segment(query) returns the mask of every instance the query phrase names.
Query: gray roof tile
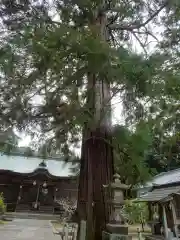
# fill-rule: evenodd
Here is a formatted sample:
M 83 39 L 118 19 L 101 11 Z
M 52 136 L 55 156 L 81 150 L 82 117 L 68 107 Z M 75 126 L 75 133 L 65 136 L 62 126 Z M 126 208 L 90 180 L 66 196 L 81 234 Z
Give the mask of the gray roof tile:
M 161 173 L 153 177 L 151 181 L 147 182 L 145 186 L 162 185 L 178 182 L 180 182 L 180 168 L 166 172 Z
M 138 201 L 147 201 L 151 202 L 149 201 L 155 202 L 159 201 L 171 195 L 172 194 L 174 194 L 180 192 L 180 186 L 174 186 L 170 187 L 157 189 L 152 190 L 154 191 L 149 192 L 146 194 L 145 194 L 138 199 Z
M 7 170 L 18 173 L 33 173 L 39 166 L 39 165 L 43 160 L 43 159 L 35 157 L 14 156 L 8 155 L 0 154 L 0 170 Z M 72 176 L 73 174 L 71 169 L 73 168 L 73 164 L 71 162 L 65 163 L 62 159 L 58 160 L 54 160 L 48 159 L 46 160 L 45 160 L 47 167 L 48 172 L 52 175 L 58 177 L 63 177 Z

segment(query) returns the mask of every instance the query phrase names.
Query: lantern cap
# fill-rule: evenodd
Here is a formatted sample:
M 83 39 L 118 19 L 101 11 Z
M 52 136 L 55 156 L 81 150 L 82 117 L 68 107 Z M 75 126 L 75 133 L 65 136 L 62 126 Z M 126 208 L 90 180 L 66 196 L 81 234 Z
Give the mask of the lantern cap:
M 113 177 L 114 181 L 107 185 L 103 185 L 103 187 L 108 188 L 108 187 L 113 189 L 126 190 L 130 188 L 131 186 L 132 185 L 128 185 L 121 183 L 121 179 L 119 174 L 117 173 L 113 175 Z
M 114 181 L 117 182 L 115 181 L 121 182 L 121 178 L 119 174 L 117 173 L 116 172 L 113 176 Z

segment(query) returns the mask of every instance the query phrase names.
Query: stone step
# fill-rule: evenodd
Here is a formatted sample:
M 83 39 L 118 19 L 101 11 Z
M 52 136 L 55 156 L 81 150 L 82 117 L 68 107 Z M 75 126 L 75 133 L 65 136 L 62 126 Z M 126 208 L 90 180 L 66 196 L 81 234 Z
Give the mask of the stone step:
M 20 204 L 16 206 L 16 211 L 21 212 L 27 211 L 25 212 L 30 211 L 30 206 L 27 204 Z
M 40 213 L 24 212 L 8 212 L 4 214 L 4 217 L 8 219 L 15 219 L 13 218 L 22 219 L 33 219 L 48 220 L 57 220 L 59 219 L 59 215 L 48 214 L 44 213 Z
M 53 206 L 41 206 L 40 205 L 39 210 L 38 212 L 51 213 L 53 213 L 54 209 Z

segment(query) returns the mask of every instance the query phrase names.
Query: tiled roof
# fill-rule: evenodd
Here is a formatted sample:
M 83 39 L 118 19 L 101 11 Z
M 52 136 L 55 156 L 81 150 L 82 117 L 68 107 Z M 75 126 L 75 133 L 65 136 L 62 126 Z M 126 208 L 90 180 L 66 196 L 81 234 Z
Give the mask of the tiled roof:
M 174 194 L 180 192 L 180 186 L 174 186 L 170 187 L 157 189 L 152 190 L 154 191 L 148 192 L 148 193 L 141 196 L 138 200 L 139 201 L 149 201 L 149 202 L 151 201 L 156 202 L 168 197 L 169 196 L 172 194 Z
M 180 168 L 166 172 L 161 173 L 152 178 L 152 180 L 148 182 L 147 182 L 145 186 L 162 185 L 173 183 L 180 182 Z
M 14 156 L 2 154 L 0 154 L 0 170 L 6 170 L 11 171 L 17 173 L 21 173 L 28 174 L 32 173 L 40 167 L 42 167 L 38 165 L 41 164 L 43 160 L 43 159 L 35 157 L 34 157 Z M 54 160 L 50 159 L 46 159 L 45 161 L 47 170 L 52 176 L 59 177 L 66 177 L 71 176 L 73 175 L 72 170 L 73 166 L 72 162 L 65 163 L 62 159 Z

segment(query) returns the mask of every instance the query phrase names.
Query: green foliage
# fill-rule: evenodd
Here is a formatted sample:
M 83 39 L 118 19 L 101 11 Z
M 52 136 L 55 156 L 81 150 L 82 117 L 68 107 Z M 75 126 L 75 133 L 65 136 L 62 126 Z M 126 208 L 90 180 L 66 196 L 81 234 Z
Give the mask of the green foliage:
M 4 202 L 4 198 L 2 192 L 0 195 L 0 214 L 4 214 L 6 210 L 6 206 Z
M 139 183 L 143 183 L 149 180 L 153 175 L 180 167 L 179 140 L 179 135 L 178 131 L 175 135 L 170 135 L 159 133 L 150 128 L 149 123 L 141 122 L 136 127 L 136 128 L 130 131 L 124 126 L 115 125 L 113 136 L 114 155 L 115 169 L 120 175 L 123 181 L 128 184 L 135 185 Z
M 124 207 L 124 211 L 127 216 L 128 220 L 133 224 L 138 223 L 143 224 L 141 223 L 146 223 L 146 222 L 148 219 L 148 208 L 147 203 L 136 203 L 132 200 L 126 200 L 125 206 Z
M 178 132 L 174 135 L 158 135 L 154 136 L 152 144 L 146 157 L 146 161 L 149 167 L 152 168 L 156 169 L 158 173 L 174 169 L 180 167 L 180 163 L 179 146 L 179 134 Z
M 179 28 L 179 4 L 175 1 L 168 2 L 151 0 L 150 2 L 137 0 L 123 2 L 116 1 L 104 2 L 96 0 L 92 1 L 55 1 L 50 3 L 34 1 L 21 2 L 11 1 L 3 1 L 0 7 L 3 33 L 0 38 L 0 102 L 1 106 L 0 115 L 0 126 L 3 130 L 8 126 L 13 126 L 30 134 L 37 140 L 35 148 L 46 154 L 57 153 L 62 153 L 67 156 L 73 156 L 69 146 L 73 149 L 77 147 L 82 138 L 81 133 L 85 125 L 95 124 L 94 117 L 96 101 L 95 97 L 96 89 L 94 84 L 99 80 L 111 86 L 112 97 L 119 95 L 123 105 L 126 126 L 122 130 L 116 128 L 113 143 L 116 168 L 125 181 L 133 184 L 139 181 L 143 183 L 154 171 L 153 166 L 149 172 L 150 159 L 162 159 L 162 152 L 165 152 L 163 166 L 166 166 L 174 150 L 178 153 L 177 146 L 175 142 L 171 151 L 171 135 L 175 136 L 179 129 L 179 54 L 178 48 Z M 106 23 L 103 32 L 108 33 L 108 42 L 102 39 L 100 25 L 97 24 L 97 19 L 102 20 L 101 16 L 106 16 Z M 160 41 L 152 29 L 162 26 L 162 38 Z M 153 52 L 148 51 L 148 46 L 152 39 L 156 41 Z M 143 50 L 139 53 L 134 51 L 134 41 Z M 178 159 L 177 153 L 173 159 Z
M 125 127 L 118 126 L 114 128 L 112 143 L 116 169 L 122 177 L 124 182 L 134 185 L 138 182 L 144 182 L 157 170 L 166 168 L 171 158 L 175 161 L 179 159 L 178 148 L 179 142 L 178 133 L 180 132 L 179 103 L 180 90 L 179 86 L 180 66 L 179 56 L 180 16 L 180 3 L 176 0 L 169 1 L 163 0 L 102 1 L 98 0 L 36 1 L 17 1 L 5 0 L 0 6 L 1 27 L 2 31 L 0 38 L 0 128 L 4 129 L 10 126 L 15 127 L 30 134 L 37 140 L 35 146 L 44 155 L 48 153 L 60 153 L 66 156 L 73 155 L 73 151 L 81 140 L 83 130 L 91 130 L 110 122 L 111 100 L 115 97 L 119 99 L 123 106 L 125 121 Z M 139 216 L 145 211 L 142 217 L 146 217 L 146 211 L 137 204 L 132 203 L 126 207 L 129 214 L 133 213 L 132 221 L 139 222 Z M 142 51 L 134 51 L 138 44 Z M 99 184 L 93 176 L 93 185 Z M 152 49 L 148 49 L 149 45 L 154 41 Z M 101 214 L 94 216 L 98 219 Z
M 131 131 L 126 128 L 122 126 L 117 126 L 114 128 L 113 141 L 115 161 L 115 166 L 116 170 L 120 175 L 123 181 L 129 184 L 134 185 L 138 183 L 143 183 L 150 178 L 152 173 L 149 168 L 148 164 L 145 162 L 147 153 L 150 149 L 152 140 L 151 132 L 148 125 L 143 122 L 139 123 L 134 131 Z
M 104 79 L 111 83 L 116 83 L 116 89 L 119 93 L 123 89 L 124 100 L 125 106 L 129 108 L 127 115 L 129 115 L 130 111 L 137 114 L 140 105 L 137 96 L 141 98 L 147 95 L 147 89 L 152 82 L 152 78 L 156 73 L 156 68 L 164 62 L 158 60 L 157 54 L 145 58 L 141 55 L 128 50 L 122 45 L 129 41 L 125 39 L 125 35 L 132 35 L 131 31 L 126 30 L 126 18 L 133 25 L 137 18 L 140 25 L 143 21 L 144 12 L 147 7 L 144 1 L 136 1 L 117 7 L 121 14 L 117 19 L 114 19 L 114 14 L 109 14 L 108 20 L 109 24 L 108 30 L 112 33 L 110 26 L 121 21 L 124 26 L 117 37 L 120 44 L 115 48 L 100 39 L 98 27 L 92 25 L 92 18 L 96 18 L 95 13 L 99 8 L 99 1 L 71 1 L 53 2 L 53 7 L 45 3 L 40 4 L 29 1 L 27 4 L 19 3 L 21 4 L 12 3 L 9 5 L 4 2 L 1 9 L 3 17 L 4 27 L 8 29 L 6 38 L 7 40 L 1 43 L 1 69 L 2 73 L 6 78 L 2 85 L 3 90 L 2 101 L 9 102 L 8 107 L 3 105 L 3 124 L 14 124 L 20 128 L 31 129 L 31 133 L 39 125 L 39 131 L 43 133 L 44 139 L 51 131 L 57 141 L 49 141 L 49 145 L 52 146 L 59 142 L 67 142 L 68 137 L 73 141 L 79 137 L 77 131 L 81 131 L 81 128 L 85 121 L 88 123 L 93 111 L 87 116 L 87 107 L 84 103 L 86 99 L 87 88 L 86 85 L 86 76 L 89 71 L 94 74 L 99 78 Z M 56 8 L 56 15 L 63 21 L 55 21 L 50 15 L 50 7 Z M 32 103 L 32 95 L 43 99 L 42 103 L 38 106 Z M 116 6 L 116 1 L 111 4 L 106 6 L 108 11 Z M 59 115 L 57 119 L 57 107 L 62 104 L 66 107 L 59 108 Z M 110 33 L 110 40 L 114 39 Z M 67 135 L 67 130 L 72 136 Z M 159 7 L 159 3 L 157 3 L 155 7 Z M 152 15 L 148 11 L 147 16 Z M 65 105 L 64 101 L 65 97 L 67 100 Z

